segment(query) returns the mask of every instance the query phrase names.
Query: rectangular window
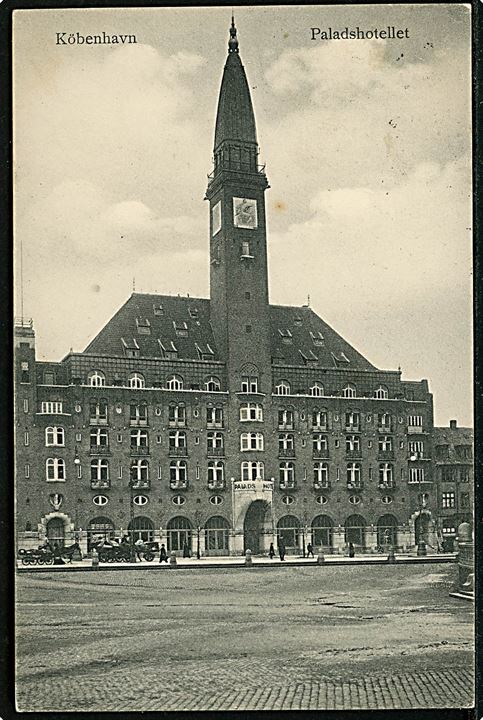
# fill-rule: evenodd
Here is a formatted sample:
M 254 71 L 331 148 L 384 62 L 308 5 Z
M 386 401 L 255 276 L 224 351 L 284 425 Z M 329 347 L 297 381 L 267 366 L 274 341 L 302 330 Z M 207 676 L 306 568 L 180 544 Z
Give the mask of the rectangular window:
M 24 434 L 24 445 L 27 446 L 29 445 L 29 433 L 26 431 Z
M 157 474 L 157 479 L 160 480 L 162 479 L 162 467 L 158 465 Z
M 466 467 L 461 467 L 460 470 L 460 482 L 464 482 L 465 483 L 469 482 L 470 476 L 470 468 Z
M 25 464 L 24 469 L 24 475 L 27 480 L 30 476 L 30 466 L 29 464 Z
M 23 402 L 23 409 L 24 413 L 28 413 L 29 411 L 29 403 L 28 399 L 24 399 Z
M 122 479 L 123 475 L 123 468 L 121 464 L 119 464 L 118 469 L 118 479 Z
M 441 498 L 442 496 L 442 508 L 454 508 L 455 506 L 455 493 L 453 492 L 443 492 Z
M 81 442 L 82 438 L 82 434 L 79 432 L 75 434 L 75 438 L 76 442 Z
M 221 408 L 207 407 L 207 426 L 212 427 L 223 427 L 223 409 Z
M 469 493 L 461 493 L 460 498 L 460 505 L 462 509 L 469 509 L 470 507 L 470 498 Z
M 258 393 L 258 378 L 253 376 L 243 376 L 241 382 L 241 392 L 246 393 Z
M 123 439 L 123 438 L 122 434 L 117 434 L 117 441 L 118 443 L 122 443 Z
M 472 455 L 472 449 L 471 445 L 458 445 L 456 446 L 455 447 L 455 453 L 457 458 L 460 459 L 471 459 Z
M 63 410 L 63 403 L 58 401 L 43 401 L 41 404 L 41 414 L 62 414 Z
M 456 468 L 451 466 L 443 466 L 441 469 L 441 478 L 442 482 L 455 482 L 456 478 Z
M 449 459 L 449 445 L 438 445 L 436 446 L 435 447 L 435 455 L 437 460 L 444 460 Z
M 424 476 L 424 468 L 410 468 L 409 471 L 409 483 L 417 483 L 424 482 L 425 477 Z
M 82 478 L 82 467 L 80 463 L 76 465 L 77 469 L 77 477 L 78 479 Z

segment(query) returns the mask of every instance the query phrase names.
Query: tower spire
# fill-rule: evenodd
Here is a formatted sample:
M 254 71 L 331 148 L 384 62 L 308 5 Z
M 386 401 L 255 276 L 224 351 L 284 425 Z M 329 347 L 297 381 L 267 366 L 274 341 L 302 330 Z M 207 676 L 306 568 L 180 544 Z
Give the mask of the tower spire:
M 234 13 L 232 7 L 232 14 L 230 31 L 230 38 L 228 44 L 228 49 L 229 53 L 239 53 L 238 45 L 239 45 L 237 37 L 237 32 L 234 20 Z

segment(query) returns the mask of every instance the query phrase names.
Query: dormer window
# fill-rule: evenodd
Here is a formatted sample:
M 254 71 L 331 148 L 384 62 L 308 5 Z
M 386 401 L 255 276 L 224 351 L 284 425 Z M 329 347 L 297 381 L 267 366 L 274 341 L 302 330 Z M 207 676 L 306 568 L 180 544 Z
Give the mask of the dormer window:
M 275 394 L 280 395 L 289 395 L 291 391 L 291 389 L 290 385 L 287 381 L 283 380 L 281 380 L 275 387 Z
M 194 343 L 198 354 L 199 359 L 207 361 L 212 360 L 214 356 L 214 351 L 208 343 L 202 348 L 198 343 Z
M 251 251 L 250 242 L 248 241 L 243 241 L 241 244 L 241 257 L 244 258 L 252 258 L 253 256 Z
M 164 309 L 162 304 L 153 304 L 153 311 L 155 316 L 160 316 L 164 315 Z
M 303 351 L 299 350 L 299 352 L 305 365 L 309 366 L 313 366 L 318 365 L 318 356 L 311 350 L 308 351 L 308 354 L 305 354 Z
M 297 326 L 301 326 L 303 321 L 302 322 L 302 318 L 300 316 L 296 316 L 294 320 L 294 325 Z
M 342 352 L 336 353 L 332 352 L 331 354 L 333 358 L 335 366 L 343 365 L 351 363 L 349 362 L 351 361 L 347 357 L 344 352 L 340 351 Z
M 292 334 L 290 330 L 288 329 L 279 329 L 278 331 L 280 336 L 283 343 L 287 344 L 291 344 L 292 342 Z
M 198 319 L 199 315 L 199 312 L 197 308 L 195 307 L 189 307 L 188 310 L 190 317 L 194 319 Z
M 165 359 L 177 359 L 178 355 L 178 351 L 173 341 L 167 341 L 164 343 L 158 338 L 158 342 L 161 352 L 161 356 Z
M 151 329 L 149 320 L 146 318 L 136 318 L 136 322 L 138 334 L 150 335 L 151 333 Z
M 311 330 L 310 334 L 312 341 L 315 346 L 323 346 L 324 344 L 324 338 L 322 333 L 320 332 L 312 332 Z
M 173 325 L 177 336 L 180 337 L 188 337 L 188 327 L 186 322 L 179 322 L 173 321 Z
M 93 387 L 101 387 L 105 386 L 105 377 L 104 373 L 96 370 L 89 373 L 88 378 L 88 384 Z
M 139 346 L 136 339 L 134 337 L 131 342 L 127 342 L 123 337 L 121 339 L 126 357 L 132 358 L 136 358 L 140 356 L 140 351 Z
M 219 378 L 215 377 L 209 377 L 205 382 L 205 389 L 208 391 L 215 392 L 220 391 L 221 387 L 221 384 Z

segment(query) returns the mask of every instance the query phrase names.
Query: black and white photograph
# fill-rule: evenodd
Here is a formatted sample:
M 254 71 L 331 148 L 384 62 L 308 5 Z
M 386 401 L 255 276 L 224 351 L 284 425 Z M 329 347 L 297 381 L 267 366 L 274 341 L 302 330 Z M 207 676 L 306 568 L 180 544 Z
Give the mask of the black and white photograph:
M 475 706 L 472 167 L 472 8 L 470 4 L 390 4 L 24 8 L 13 11 L 13 128 L 15 536 L 12 541 L 15 576 L 15 701 L 18 712 L 298 711 L 467 709 Z

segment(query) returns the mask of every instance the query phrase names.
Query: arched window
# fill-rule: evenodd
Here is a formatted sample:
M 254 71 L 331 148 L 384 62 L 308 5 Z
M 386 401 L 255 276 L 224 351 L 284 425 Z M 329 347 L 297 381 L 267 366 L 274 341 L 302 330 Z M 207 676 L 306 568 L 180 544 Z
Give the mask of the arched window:
M 329 454 L 328 441 L 328 436 L 322 433 L 313 433 L 312 438 L 312 442 L 313 456 L 318 457 L 327 458 Z
M 184 382 L 182 377 L 178 375 L 174 375 L 167 379 L 166 386 L 168 390 L 182 390 L 184 385 Z
M 324 395 L 324 389 L 323 385 L 319 382 L 315 382 L 314 385 L 309 388 L 309 395 L 316 397 L 320 397 Z
M 60 427 L 47 427 L 45 431 L 45 444 L 47 447 L 52 446 L 65 446 L 65 433 L 64 428 Z
M 314 409 L 312 412 L 312 429 L 316 430 L 328 430 L 328 413 L 326 409 L 316 410 Z
M 103 449 L 107 450 L 109 446 L 108 441 L 108 432 L 107 428 L 92 428 L 90 431 L 90 449 L 93 451 L 102 451 Z
M 258 393 L 258 376 L 254 374 L 246 375 L 242 375 L 241 382 L 241 393 Z
M 187 454 L 187 436 L 186 431 L 182 430 L 169 430 L 169 451 L 171 455 L 183 455 L 183 456 Z
M 224 489 L 224 461 L 208 461 L 208 489 Z
M 281 380 L 276 384 L 275 389 L 275 394 L 280 395 L 289 395 L 291 392 L 291 387 L 287 380 Z
M 148 441 L 148 431 L 144 429 L 131 429 L 130 434 L 130 446 L 131 450 L 140 453 L 144 453 L 148 451 L 149 442 Z
M 181 551 L 186 549 L 191 552 L 192 535 L 191 524 L 188 518 L 181 516 L 177 516 L 168 521 L 167 526 L 167 533 L 168 551 Z
M 88 373 L 88 385 L 95 387 L 101 387 L 105 386 L 105 374 L 100 371 L 96 370 Z
M 140 458 L 132 462 L 130 470 L 131 476 L 131 485 L 132 489 L 148 489 L 150 485 L 149 476 L 149 464 L 147 459 Z
M 107 400 L 103 399 L 98 400 L 93 400 L 89 402 L 90 420 L 90 424 L 107 424 L 108 420 L 108 405 Z
M 130 422 L 131 426 L 140 426 L 147 425 L 148 420 L 147 411 L 147 402 L 130 402 Z
M 376 389 L 374 393 L 374 397 L 377 399 L 387 399 L 388 397 L 388 388 L 385 386 L 381 385 L 378 389 Z
M 184 459 L 170 462 L 170 489 L 180 489 L 188 487 L 188 478 L 187 463 Z
M 96 458 L 91 460 L 90 468 L 91 480 L 91 488 L 95 489 L 102 488 L 109 488 L 109 463 L 107 459 L 103 458 Z
M 178 404 L 171 404 L 169 407 L 169 425 L 173 427 L 176 426 L 186 426 L 186 408 L 183 402 Z
M 333 522 L 328 515 L 317 515 L 312 522 L 312 544 L 316 547 L 332 548 Z
M 394 472 L 392 463 L 380 463 L 379 466 L 379 488 L 383 489 L 393 487 L 394 477 Z
M 378 545 L 382 547 L 390 545 L 395 546 L 397 545 L 397 528 L 398 524 L 397 519 L 393 514 L 387 514 L 380 517 L 377 522 L 377 539 Z
M 324 462 L 315 462 L 313 466 L 313 477 L 314 489 L 325 489 L 329 487 L 329 468 L 328 463 Z
M 245 422 L 250 421 L 263 422 L 263 405 L 256 403 L 242 403 L 240 406 L 240 421 Z
M 205 381 L 205 389 L 208 391 L 212 392 L 216 392 L 221 390 L 221 383 L 219 379 L 220 378 L 214 377 L 212 376 Z
M 363 549 L 365 546 L 365 532 L 366 522 L 364 518 L 360 515 L 355 514 L 348 517 L 345 523 L 345 542 L 348 543 L 352 542 L 356 546 Z
M 294 457 L 295 449 L 295 445 L 294 434 L 285 432 L 286 433 L 280 433 L 278 437 L 279 455 L 287 457 Z
M 152 542 L 154 538 L 154 524 L 150 518 L 143 516 L 138 516 L 133 519 L 128 526 L 129 535 L 132 536 L 133 541 L 136 542 L 139 538 L 144 542 Z
M 348 398 L 355 398 L 356 396 L 356 386 L 350 383 L 343 389 L 342 393 L 343 397 Z
M 247 481 L 259 479 L 263 479 L 264 475 L 264 462 L 256 462 L 246 461 L 241 463 L 241 477 L 243 481 Z
M 46 461 L 46 477 L 47 481 L 65 481 L 66 477 L 66 472 L 65 463 L 64 459 L 60 458 L 48 458 Z
M 208 519 L 205 525 L 205 550 L 211 555 L 216 555 L 227 554 L 229 549 L 229 532 L 230 526 L 227 520 L 220 516 L 213 516 Z
M 291 461 L 286 461 L 279 463 L 279 485 L 280 489 L 291 489 L 295 488 L 295 463 Z
M 207 433 L 207 452 L 210 454 L 223 455 L 224 451 L 224 436 L 222 432 L 211 431 Z
M 140 389 L 145 388 L 145 380 L 144 376 L 136 372 L 129 375 L 128 384 L 130 388 L 135 389 Z
M 362 480 L 361 463 L 352 462 L 347 464 L 347 487 L 350 489 L 358 489 L 362 488 Z
M 294 515 L 288 515 L 281 517 L 277 524 L 277 535 L 279 539 L 282 539 L 287 549 L 296 549 L 298 546 L 298 538 L 300 526 L 299 520 Z

